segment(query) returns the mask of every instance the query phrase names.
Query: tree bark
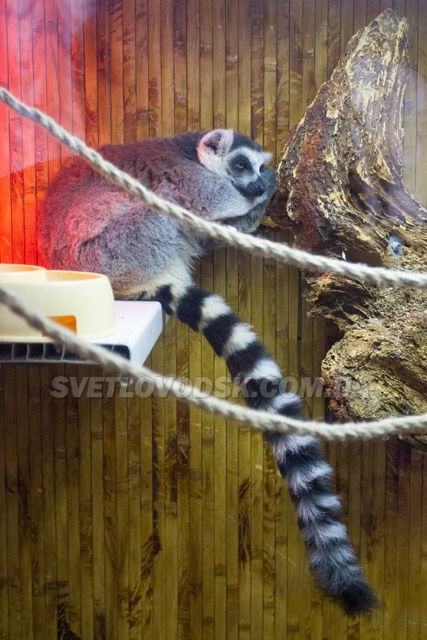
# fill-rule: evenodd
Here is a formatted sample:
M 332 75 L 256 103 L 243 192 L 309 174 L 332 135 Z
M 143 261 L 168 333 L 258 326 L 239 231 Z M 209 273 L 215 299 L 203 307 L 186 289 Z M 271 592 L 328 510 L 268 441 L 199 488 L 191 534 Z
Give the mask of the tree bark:
M 352 37 L 330 80 L 323 85 L 302 119 L 284 142 L 278 168 L 279 193 L 269 214 L 268 225 L 284 228 L 292 227 L 296 245 L 312 252 L 363 263 L 413 271 L 427 271 L 427 211 L 411 194 L 403 183 L 403 100 L 409 74 L 408 23 L 391 10 L 387 10 L 369 25 Z M 330 348 L 323 362 L 322 374 L 330 400 L 330 409 L 338 420 L 374 419 L 392 415 L 409 414 L 427 411 L 427 293 L 418 289 L 366 286 L 357 281 L 327 272 L 319 277 L 308 276 L 308 297 L 313 313 L 332 319 L 338 328 L 338 339 Z M 426 437 L 420 436 L 416 440 L 421 446 Z

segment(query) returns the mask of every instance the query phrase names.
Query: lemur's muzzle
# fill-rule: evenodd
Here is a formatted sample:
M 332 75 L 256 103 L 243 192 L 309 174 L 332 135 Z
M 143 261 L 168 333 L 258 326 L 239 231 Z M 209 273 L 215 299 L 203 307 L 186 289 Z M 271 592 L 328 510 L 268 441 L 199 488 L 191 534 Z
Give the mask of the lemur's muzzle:
M 255 181 L 253 181 L 245 185 L 236 186 L 239 191 L 247 198 L 254 198 L 262 196 L 265 192 L 265 184 L 262 178 L 260 177 Z

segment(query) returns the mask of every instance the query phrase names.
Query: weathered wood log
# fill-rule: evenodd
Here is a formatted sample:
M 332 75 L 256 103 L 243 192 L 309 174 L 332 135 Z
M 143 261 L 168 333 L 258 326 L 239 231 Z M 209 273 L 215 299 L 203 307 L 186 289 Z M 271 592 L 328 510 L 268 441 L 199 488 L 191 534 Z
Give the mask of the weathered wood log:
M 403 183 L 403 100 L 409 72 L 408 31 L 407 21 L 388 9 L 351 39 L 330 80 L 323 85 L 302 119 L 284 142 L 278 167 L 279 195 L 270 213 L 270 224 L 277 227 L 292 226 L 297 246 L 313 252 L 357 262 L 418 271 L 427 269 L 427 211 L 411 194 Z M 366 286 L 359 282 L 330 273 L 317 277 L 307 277 L 312 314 L 321 314 L 333 320 L 339 329 L 338 339 L 329 350 L 323 362 L 322 373 L 330 400 L 330 410 L 339 419 L 372 419 L 393 415 L 427 411 L 427 293 L 421 290 Z

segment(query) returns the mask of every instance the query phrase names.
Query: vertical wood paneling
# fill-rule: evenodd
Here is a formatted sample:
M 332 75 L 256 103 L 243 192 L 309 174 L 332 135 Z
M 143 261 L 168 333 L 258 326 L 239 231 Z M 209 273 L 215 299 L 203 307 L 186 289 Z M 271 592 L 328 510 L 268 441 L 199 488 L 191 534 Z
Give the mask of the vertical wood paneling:
M 226 103 L 226 121 L 228 127 L 238 128 L 238 113 L 239 115 L 238 104 L 239 87 L 238 80 L 238 70 L 239 52 L 238 47 L 239 43 L 238 36 L 239 27 L 238 22 L 238 16 L 239 2 L 226 2 Z
M 200 100 L 200 128 L 204 130 L 212 129 L 213 124 L 213 39 L 212 4 L 211 0 L 200 0 L 200 27 L 199 59 L 200 65 L 199 71 L 200 77 L 200 96 L 204 98 Z
M 316 93 L 322 83 L 327 80 L 327 65 L 328 43 L 327 35 L 328 31 L 328 10 L 327 3 L 323 2 L 315 2 L 315 22 L 314 45 L 314 89 Z
M 304 0 L 303 5 L 302 49 L 303 68 L 302 75 L 302 107 L 303 113 L 314 98 L 316 93 L 315 82 L 315 40 L 316 18 L 315 5 L 317 4 L 312 0 Z
M 252 489 L 253 483 L 250 464 L 251 456 L 251 429 L 240 426 L 238 444 L 238 474 L 237 478 L 239 503 L 238 510 L 238 555 L 239 559 L 238 590 L 238 622 L 239 638 L 244 639 L 250 638 L 251 628 L 251 576 L 253 571 L 251 562 L 253 543 L 253 533 L 250 527 L 250 515 L 252 500 Z M 252 7 L 250 2 L 243 2 L 239 0 L 238 5 L 238 88 L 239 92 L 238 123 L 239 130 L 247 135 L 251 135 L 251 116 L 254 99 L 251 94 L 252 84 Z M 251 288 L 252 284 L 251 263 L 251 255 L 238 250 L 237 254 L 238 292 L 238 314 L 245 322 L 254 322 L 251 316 L 252 306 Z
M 54 468 L 54 508 L 57 562 L 55 579 L 56 583 L 56 588 L 55 616 L 57 628 L 64 632 L 69 625 L 69 546 L 67 513 L 68 509 L 67 476 L 66 458 L 67 454 L 66 439 L 66 402 L 54 402 L 52 419 L 55 427 L 53 432 L 54 452 L 53 464 Z M 58 375 L 65 375 L 65 370 L 63 366 L 58 368 Z
M 289 54 L 289 59 L 290 69 L 289 73 L 290 81 L 290 95 L 289 100 L 290 118 L 289 127 L 293 127 L 303 115 L 301 100 L 302 88 L 302 68 L 303 64 L 302 53 L 302 3 L 297 0 L 290 0 L 290 14 L 289 25 L 290 31 Z
M 421 562 L 422 518 L 419 517 L 419 508 L 422 503 L 422 485 L 418 480 L 422 472 L 423 456 L 415 450 L 410 450 L 410 463 L 409 476 L 410 474 L 408 499 L 409 505 L 409 538 L 411 542 L 408 549 L 408 599 L 407 603 L 408 615 L 408 640 L 418 639 L 420 637 L 421 619 L 420 615 L 423 604 L 420 595 L 423 579 L 421 572 Z
M 226 119 L 225 115 L 226 109 L 226 81 L 225 74 L 226 56 L 225 33 L 226 29 L 225 20 L 225 0 L 218 0 L 212 3 L 212 12 L 213 32 L 212 36 L 213 46 L 213 68 L 212 72 L 213 84 L 213 127 L 217 128 L 226 127 Z
M 172 12 L 173 4 L 173 0 L 161 0 L 161 21 L 160 26 L 161 48 L 161 97 L 162 95 L 161 109 L 162 135 L 169 136 L 174 134 L 174 120 L 172 116 L 174 109 L 174 92 L 173 88 L 174 84 L 173 45 L 173 16 Z
M 104 525 L 100 532 L 104 537 L 104 547 L 105 551 L 104 562 L 105 588 L 105 616 L 104 627 L 107 640 L 111 640 L 117 637 L 118 601 L 118 587 L 117 583 L 119 577 L 116 573 L 117 522 L 116 514 L 118 493 L 115 489 L 117 485 L 116 467 L 115 427 L 114 422 L 115 398 L 104 398 L 102 405 L 103 447 L 104 509 L 103 517 Z
M 408 604 L 410 597 L 408 592 L 409 582 L 409 549 L 411 545 L 404 544 L 404 540 L 408 540 L 410 530 L 409 513 L 410 497 L 409 492 L 410 472 L 410 457 L 411 455 L 409 447 L 405 447 L 399 450 L 399 464 L 398 483 L 397 506 L 398 510 L 397 515 L 397 580 L 396 635 L 404 640 L 407 640 L 408 624 Z
M 60 119 L 61 104 L 67 105 L 68 116 L 67 123 L 77 135 L 82 132 L 82 128 L 78 120 L 78 82 L 83 80 L 84 68 L 84 62 L 82 58 L 82 52 L 72 39 L 73 19 L 68 3 L 64 3 L 64 7 L 62 27 L 62 36 L 59 40 L 60 46 L 58 48 L 58 4 L 53 0 L 46 0 L 44 8 L 44 15 L 40 12 L 38 25 L 41 37 L 43 39 L 39 62 L 43 70 L 40 76 L 36 76 L 36 94 L 38 91 L 37 84 L 41 82 L 41 93 L 46 101 L 46 108 L 51 116 L 57 120 Z M 46 137 L 49 165 L 49 180 L 53 177 L 60 168 L 61 148 L 59 141 L 51 136 Z M 75 27 L 81 18 L 77 2 L 74 19 Z
M 128 539 L 129 523 L 129 475 L 130 471 L 128 463 L 128 423 L 127 406 L 125 397 L 116 397 L 115 408 L 115 438 L 116 472 L 116 484 L 115 482 L 117 500 L 116 505 L 116 524 L 115 571 L 117 578 L 117 601 L 114 605 L 118 611 L 117 636 L 125 638 L 129 637 L 130 588 L 129 581 L 129 545 L 124 543 Z
M 275 485 L 277 530 L 276 537 L 276 603 L 282 603 L 280 607 L 276 605 L 276 620 L 275 639 L 284 638 L 284 631 L 287 627 L 287 606 L 288 580 L 288 529 L 287 524 L 288 512 L 291 508 L 288 502 L 283 498 L 285 491 L 280 474 L 276 474 Z M 288 295 L 288 291 L 291 269 L 288 265 L 278 264 L 276 268 L 276 290 L 277 312 L 276 345 L 276 353 L 281 355 L 284 363 L 289 361 L 289 312 L 289 305 L 291 301 Z M 276 235 L 277 241 L 285 243 L 288 239 L 288 233 L 282 231 Z M 287 363 L 284 370 L 285 377 L 289 375 Z M 286 25 L 287 20 L 282 24 Z
M 191 599 L 190 572 L 190 465 L 190 408 L 184 401 L 176 402 L 176 411 L 173 415 L 176 421 L 175 443 L 171 453 L 176 457 L 175 466 L 176 471 L 175 486 L 175 505 L 176 527 L 174 542 L 176 550 L 172 547 L 172 554 L 176 554 L 176 578 L 177 584 L 176 607 L 176 635 L 180 638 L 190 638 Z M 187 35 L 192 33 L 190 9 L 187 4 L 175 0 L 173 9 L 174 29 L 173 51 L 174 55 L 174 85 L 175 89 L 174 102 L 174 129 L 176 133 L 186 132 L 188 126 L 188 76 L 189 70 L 187 66 L 189 41 Z M 173 322 L 175 345 L 171 344 L 170 349 L 176 353 L 176 375 L 188 381 L 189 367 L 189 329 L 181 323 Z
M 276 145 L 277 131 L 276 120 L 277 106 L 276 97 L 277 75 L 277 51 L 276 44 L 277 23 L 276 4 L 275 0 L 265 0 L 264 5 L 264 84 L 263 92 L 264 112 L 264 133 L 262 143 L 267 149 L 276 150 Z M 251 134 L 249 129 L 248 134 Z
M 153 137 L 160 136 L 162 132 L 161 125 L 161 7 L 160 2 L 150 2 L 148 13 L 148 41 L 149 45 L 148 60 L 149 67 L 148 69 L 149 87 L 148 91 L 149 111 L 149 137 Z
M 289 67 L 290 27 L 289 23 L 290 19 L 290 15 L 289 0 L 277 3 L 277 11 L 276 15 L 277 29 L 277 72 L 276 89 L 277 111 L 276 117 L 277 135 L 277 156 L 279 154 L 282 142 L 290 127 L 290 74 Z M 275 151 L 270 149 L 271 152 Z
M 11 204 L 12 233 L 10 239 L 12 260 L 20 263 L 25 260 L 24 238 L 23 175 L 22 120 L 13 113 L 10 113 L 10 158 Z M 18 6 L 13 6 L 9 4 L 7 8 L 8 40 L 9 55 L 8 60 L 8 88 L 19 97 L 22 97 L 21 76 L 21 67 L 14 61 L 19 60 L 20 38 L 18 11 Z
M 98 36 L 95 10 L 90 0 L 84 0 L 84 16 L 92 16 L 92 20 L 86 19 L 83 22 L 84 50 L 85 69 L 84 70 L 85 123 L 86 141 L 88 145 L 95 148 L 99 148 L 99 122 L 98 87 L 97 76 L 98 72 L 97 65 L 97 46 Z M 133 111 L 134 115 L 136 110 L 134 107 Z M 97 37 L 93 37 L 95 32 Z
M 160 548 L 158 553 L 153 556 L 153 599 L 152 603 L 153 629 L 153 638 L 165 636 L 166 612 L 164 599 L 162 595 L 165 591 L 165 580 L 166 572 L 164 546 L 165 542 L 165 517 L 164 513 L 166 481 L 165 477 L 164 424 L 164 404 L 157 396 L 153 398 L 153 411 L 152 415 L 153 425 L 153 515 L 154 519 L 153 526 Z M 163 370 L 163 344 L 159 343 L 159 348 L 152 354 L 152 366 L 155 371 Z
M 112 113 L 111 110 L 111 96 L 109 88 L 110 82 L 111 49 L 110 46 L 110 21 L 109 0 L 98 0 L 97 4 L 96 19 L 97 47 L 97 64 L 96 66 L 97 78 L 98 112 L 99 144 L 102 145 L 112 141 L 111 124 Z M 148 79 L 148 70 L 144 69 L 145 73 L 144 78 Z M 88 24 L 93 28 L 93 22 Z
M 204 416 L 198 411 L 199 434 L 195 438 L 192 433 L 190 443 L 190 478 L 194 470 L 198 477 L 193 485 L 196 495 L 190 503 L 190 521 L 193 521 L 193 514 L 201 519 L 201 525 L 196 530 L 196 545 L 200 547 L 198 551 L 193 575 L 191 592 L 194 606 L 190 608 L 190 637 L 198 637 L 211 640 L 215 635 L 215 575 L 214 552 L 214 472 L 215 457 L 214 439 L 214 416 Z M 200 68 L 200 127 L 203 131 L 214 127 L 214 86 L 213 82 L 214 40 L 214 0 L 199 0 Z M 214 355 L 206 341 L 201 341 L 200 361 L 190 365 L 206 380 L 214 381 Z M 209 255 L 201 266 L 200 273 L 200 284 L 203 289 L 213 291 L 213 255 Z M 224 67 L 217 69 L 217 77 L 224 74 Z M 189 542 L 191 549 L 192 543 L 191 530 Z M 193 467 L 193 449 L 195 454 Z
M 340 0 L 329 0 L 328 5 L 328 78 L 329 78 L 337 63 L 341 54 L 341 4 Z
M 200 439 L 197 437 L 197 461 L 199 465 L 200 483 L 198 487 L 200 494 L 199 512 L 201 519 L 201 529 L 199 535 L 200 553 L 198 557 L 200 563 L 193 596 L 197 607 L 190 609 L 190 617 L 199 619 L 197 625 L 192 620 L 190 637 L 199 637 L 210 640 L 215 637 L 215 560 L 214 517 L 215 487 L 214 482 L 215 448 L 214 444 L 215 432 L 215 421 L 213 416 L 204 416 L 200 415 Z M 200 91 L 202 98 L 200 102 L 200 125 L 203 130 L 210 129 L 214 126 L 214 85 L 213 81 L 214 41 L 214 0 L 200 0 Z M 201 361 L 200 376 L 209 381 L 214 380 L 214 363 L 215 355 L 204 340 L 201 345 Z M 208 255 L 200 270 L 200 284 L 202 288 L 209 291 L 213 290 L 213 255 Z M 224 75 L 224 65 L 217 70 L 217 75 Z M 190 547 L 192 538 L 190 533 Z
M 341 54 L 343 53 L 346 47 L 349 40 L 355 31 L 354 30 L 354 6 L 353 0 L 341 0 L 341 26 L 340 24 L 341 32 Z
M 188 102 L 187 113 L 187 124 L 189 130 L 195 130 L 200 129 L 200 45 L 200 23 L 199 0 L 187 0 L 186 4 L 187 8 L 187 76 L 188 80 L 187 87 L 187 98 Z
M 43 533 L 43 560 L 44 572 L 43 579 L 45 607 L 45 618 L 44 622 L 45 638 L 54 638 L 57 631 L 57 621 L 56 616 L 57 594 L 56 528 L 55 507 L 54 433 L 56 424 L 53 418 L 53 399 L 49 393 L 52 387 L 53 371 L 51 365 L 47 366 L 40 369 L 41 391 L 40 395 L 42 432 L 41 433 L 42 513 L 42 519 L 39 525 Z
M 43 65 L 46 56 L 46 68 L 45 72 L 40 66 L 40 71 L 35 70 L 35 78 L 45 83 L 50 73 L 56 73 L 55 81 L 59 89 L 59 116 L 61 124 L 68 130 L 78 135 L 84 134 L 84 122 L 79 121 L 79 111 L 76 104 L 78 100 L 75 91 L 73 95 L 73 61 L 80 61 L 80 82 L 86 75 L 82 56 L 83 50 L 73 49 L 73 24 L 77 29 L 83 18 L 79 2 L 74 3 L 75 18 L 73 22 L 71 4 L 71 0 L 62 0 L 59 11 L 57 33 L 53 27 L 50 39 L 41 42 L 43 48 L 39 55 L 39 64 Z M 71 154 L 69 150 L 60 145 L 53 148 L 53 152 L 49 154 L 49 178 L 53 177 L 58 169 L 57 162 L 57 147 L 59 151 L 61 160 L 69 158 Z M 46 101 L 45 109 L 53 116 L 50 109 L 58 109 L 58 100 L 54 87 L 43 97 Z M 43 11 L 40 12 L 38 29 L 39 27 L 41 37 L 45 37 L 45 31 L 44 21 L 47 17 L 48 6 L 46 2 L 46 16 L 43 16 Z M 80 117 L 84 118 L 84 102 L 80 108 Z M 80 100 L 83 96 L 82 88 L 80 84 Z M 39 46 L 34 46 L 34 54 L 35 56 Z M 33 3 L 33 7 L 35 8 L 42 3 Z M 51 106 L 49 96 L 52 96 L 53 103 Z M 50 135 L 47 139 L 50 145 Z M 89 71 L 89 80 L 92 75 Z M 56 139 L 54 144 L 58 145 Z
M 72 97 L 72 103 L 73 109 L 72 113 L 73 131 L 76 136 L 85 139 L 85 66 L 84 33 L 83 26 L 85 21 L 83 1 L 81 0 L 77 2 L 69 1 L 70 12 L 71 57 Z M 52 88 L 52 101 L 56 98 L 53 86 Z M 58 65 L 58 75 L 62 75 Z M 56 36 L 54 31 L 52 37 Z M 51 3 L 57 6 L 56 2 Z
M 186 3 L 174 0 L 173 17 L 174 22 L 173 29 L 174 38 L 173 43 L 174 67 L 174 127 L 175 133 L 184 133 L 187 129 L 187 58 L 186 54 L 187 48 L 187 10 Z
M 79 470 L 78 480 L 79 494 L 80 547 L 81 559 L 80 573 L 81 587 L 81 636 L 92 640 L 94 636 L 94 611 L 95 607 L 94 580 L 93 545 L 92 497 L 93 491 L 92 480 L 91 431 L 91 415 L 90 398 L 82 397 L 79 403 L 77 415 L 77 427 Z
M 35 194 L 35 127 L 30 121 L 22 121 L 22 133 L 25 144 L 25 162 L 23 166 L 24 226 L 25 245 L 24 250 L 24 261 L 28 264 L 35 264 L 37 260 L 36 237 L 36 219 L 33 213 Z M 22 100 L 28 104 L 34 104 L 34 92 L 35 88 L 32 52 L 32 16 L 31 7 L 28 2 L 26 11 L 20 16 L 20 59 L 27 61 L 21 68 Z
M 17 394 L 15 375 L 15 367 L 12 367 L 8 375 L 4 380 L 3 426 L 6 457 L 4 482 L 6 491 L 5 507 L 7 527 L 6 539 L 7 543 L 7 586 L 8 606 L 7 617 L 9 622 L 6 637 L 21 638 L 21 625 L 22 615 L 20 599 L 20 585 L 21 581 L 19 543 L 18 516 L 18 454 L 17 439 L 18 435 L 16 402 Z
M 124 74 L 123 43 L 123 17 L 124 3 L 120 0 L 110 0 L 110 45 L 111 49 L 110 84 L 112 126 L 111 133 L 111 142 L 115 144 L 124 142 Z
M 264 513 L 263 546 L 263 633 L 264 637 L 273 637 L 275 630 L 275 599 L 276 581 L 275 560 L 277 553 L 281 553 L 276 539 L 279 532 L 275 527 L 277 502 L 276 497 L 276 483 L 277 467 L 268 449 L 268 453 L 265 459 L 264 470 Z M 262 316 L 262 338 L 270 352 L 275 356 L 276 346 L 275 323 L 275 285 L 276 271 L 274 261 L 260 258 L 259 262 L 263 265 L 261 285 L 263 293 Z M 274 237 L 274 233 L 270 231 L 265 234 L 271 241 Z M 253 273 L 253 281 L 257 282 L 255 267 Z M 254 292 L 260 289 L 255 285 Z M 271 294 L 267 295 L 268 290 Z
M 222 418 L 214 418 L 214 467 L 213 471 L 214 493 L 214 511 L 215 515 L 214 530 L 214 572 L 215 582 L 214 587 L 215 609 L 214 632 L 215 640 L 226 637 L 227 619 L 227 575 L 226 571 L 227 563 L 227 509 L 226 505 L 227 493 L 227 424 Z M 215 289 L 219 295 L 225 296 L 226 290 L 226 282 L 225 249 L 221 249 L 213 255 L 214 266 L 213 270 Z M 224 379 L 226 372 L 223 360 L 214 358 L 214 380 Z M 222 72 L 225 78 L 225 65 Z
M 103 435 L 102 398 L 91 398 L 89 411 L 90 421 L 90 448 L 92 497 L 91 506 L 92 540 L 87 541 L 92 552 L 93 568 L 93 634 L 95 638 L 105 636 L 106 614 L 106 600 L 105 547 L 104 524 L 104 456 Z M 100 372 L 93 368 L 89 371 L 94 376 Z
M 124 117 L 123 127 L 124 129 L 124 142 L 131 142 L 136 140 L 136 94 L 135 89 L 136 77 L 135 73 L 136 67 L 136 59 L 135 44 L 136 34 L 135 30 L 136 20 L 136 11 L 135 0 L 123 0 L 123 89 Z
M 368 24 L 366 17 L 366 8 L 367 0 L 361 0 L 354 3 L 354 31 L 355 33 L 362 28 Z
M 137 140 L 149 138 L 149 57 L 148 53 L 149 49 L 148 41 L 149 39 L 148 0 L 135 0 L 135 17 L 136 21 L 135 30 L 135 72 L 136 94 L 136 112 Z
M 68 616 L 64 621 L 64 631 L 69 625 L 77 635 L 81 636 L 81 562 L 75 562 L 75 558 L 81 556 L 79 480 L 81 472 L 80 464 L 78 416 L 77 400 L 68 395 L 66 405 L 65 431 L 64 438 L 64 463 L 66 474 L 63 481 L 67 492 L 67 513 L 68 547 L 68 591 L 66 595 L 68 606 Z M 68 365 L 65 372 L 67 376 L 77 377 L 78 371 L 75 365 Z
M 335 469 L 337 491 L 342 498 L 344 520 L 351 532 L 351 540 L 357 554 L 361 558 L 363 554 L 362 543 L 363 534 L 361 524 L 361 512 L 363 508 L 362 487 L 369 486 L 368 491 L 372 492 L 371 487 L 364 481 L 364 474 L 370 471 L 369 466 L 364 464 L 363 455 L 364 442 L 357 442 L 354 447 L 338 444 L 334 446 L 336 454 Z M 360 626 L 364 622 L 357 618 L 347 619 L 341 614 L 336 616 L 333 608 L 329 607 L 332 623 L 336 636 L 345 635 L 346 629 L 349 636 L 353 635 L 363 638 Z M 366 563 L 366 555 L 364 559 Z
M 3 124 L 0 128 L 0 197 L 2 204 L 2 213 L 0 216 L 0 259 L 4 262 L 10 262 L 12 259 L 12 239 L 11 196 L 10 159 L 10 111 L 2 102 L 0 105 L 0 120 Z M 0 60 L 2 60 L 2 64 L 0 64 L 0 85 L 3 87 L 9 87 L 9 70 L 8 57 L 12 52 L 9 53 L 9 45 L 7 25 L 7 7 L 4 0 L 0 4 Z
M 177 532 L 177 489 L 176 466 L 177 454 L 176 403 L 169 399 L 165 410 L 165 430 L 164 434 L 165 442 L 165 536 L 165 593 L 177 593 L 178 589 L 177 562 L 177 555 L 176 551 L 178 547 Z M 165 346 L 164 357 L 164 366 L 166 371 L 176 371 L 176 338 L 175 323 L 169 323 L 165 329 L 164 342 Z M 166 629 L 165 638 L 175 638 L 177 628 L 177 603 L 175 598 L 167 607 L 166 620 Z
M 8 586 L 9 582 L 8 575 L 8 553 L 7 536 L 8 532 L 7 523 L 8 515 L 6 510 L 7 502 L 7 492 L 6 433 L 3 427 L 0 431 L 0 503 L 3 507 L 3 516 L 0 520 L 0 538 L 2 542 L 0 546 L 0 582 L 2 586 L 0 588 L 0 637 L 7 638 L 9 634 L 8 630 L 9 626 L 9 611 L 8 602 L 9 590 Z M 5 425 L 5 382 L 2 368 L 0 368 L 0 424 Z
M 153 464 L 153 443 L 152 406 L 150 397 L 140 401 L 141 429 L 141 463 L 143 472 L 142 476 L 141 499 L 141 590 L 135 597 L 141 597 L 142 614 L 140 627 L 142 636 L 151 639 L 153 638 L 153 589 L 154 581 L 153 577 L 154 557 L 157 553 L 160 542 L 158 538 L 158 532 L 153 511 L 153 493 L 154 487 Z
M 32 40 L 34 75 L 34 106 L 47 113 L 46 78 L 47 72 L 46 68 L 45 29 L 45 25 L 44 6 L 40 3 L 36 3 L 32 8 L 32 14 L 33 36 Z M 36 200 L 33 204 L 33 217 L 38 203 L 42 202 L 44 196 L 48 185 L 49 173 L 48 134 L 39 127 L 35 127 L 35 148 Z M 72 118 L 70 117 L 68 121 L 64 126 L 71 126 Z M 67 59 L 69 65 L 70 63 L 70 55 L 67 51 Z M 41 265 L 41 256 L 38 256 L 38 261 Z M 64 76 L 66 75 L 66 66 L 63 70 Z M 61 43 L 61 36 L 57 38 Z M 67 98 L 65 103 L 69 104 Z
M 28 401 L 21 402 L 17 401 L 16 410 L 17 456 L 17 478 L 18 512 L 19 557 L 20 569 L 20 594 L 21 632 L 22 636 L 31 636 L 33 624 L 32 589 L 31 560 L 31 506 L 29 500 L 29 474 L 30 470 L 29 449 L 29 426 Z M 16 398 L 28 398 L 27 378 L 28 374 L 28 369 L 20 371 L 16 379 Z
M 381 4 L 380 0 L 367 0 L 367 9 L 366 20 L 368 24 L 371 20 L 372 20 L 380 13 L 381 9 Z
M 349 619 L 323 600 L 311 582 L 293 508 L 275 463 L 260 434 L 213 417 L 172 398 L 125 396 L 137 388 L 103 385 L 101 397 L 51 397 L 52 381 L 55 375 L 73 376 L 79 386 L 86 377 L 104 375 L 92 366 L 1 367 L 0 371 L 0 505 L 5 516 L 0 521 L 0 640 L 72 638 L 93 639 L 236 639 L 420 640 L 426 632 L 427 536 L 426 459 L 398 441 L 326 445 L 350 534 L 367 576 L 386 605 L 369 620 Z M 93 146 L 213 127 L 234 127 L 253 137 L 277 157 L 283 138 L 300 117 L 334 67 L 352 34 L 389 5 L 405 14 L 409 20 L 413 69 L 405 109 L 405 177 L 416 195 L 427 202 L 422 168 L 426 151 L 425 126 L 427 6 L 425 0 L 250 0 L 18 0 L 0 0 L 0 84 L 48 113 Z M 294 387 L 299 377 L 307 378 L 305 403 L 307 414 L 322 417 L 324 398 L 313 396 L 323 350 L 324 322 L 307 317 L 298 270 L 231 249 L 222 249 L 205 258 L 194 274 L 201 287 L 218 292 L 258 332 Z M 54 175 L 71 154 L 55 140 L 0 105 L 0 260 L 36 262 L 35 211 Z M 219 389 L 227 369 L 202 338 L 171 318 L 149 361 L 154 370 L 198 382 L 203 377 Z M 266 231 L 264 236 L 291 244 L 290 233 Z

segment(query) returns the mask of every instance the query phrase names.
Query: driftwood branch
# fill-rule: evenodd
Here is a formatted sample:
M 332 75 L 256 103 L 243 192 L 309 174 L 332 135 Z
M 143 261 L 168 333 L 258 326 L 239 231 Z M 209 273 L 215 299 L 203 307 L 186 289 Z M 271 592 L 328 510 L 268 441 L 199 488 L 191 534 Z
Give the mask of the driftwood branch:
M 411 194 L 403 183 L 403 101 L 409 73 L 408 34 L 407 21 L 388 9 L 351 39 L 330 80 L 323 85 L 301 121 L 284 142 L 278 169 L 279 195 L 270 213 L 270 224 L 277 227 L 293 227 L 296 246 L 314 252 L 358 262 L 417 271 L 427 269 L 427 211 Z M 380 418 L 389 415 L 427 411 L 427 293 L 418 290 L 383 287 L 369 287 L 334 274 L 326 274 L 320 277 L 308 277 L 308 297 L 314 314 L 321 314 L 333 320 L 339 329 L 339 338 L 331 347 L 323 363 L 322 373 L 330 399 L 330 409 L 338 419 Z

